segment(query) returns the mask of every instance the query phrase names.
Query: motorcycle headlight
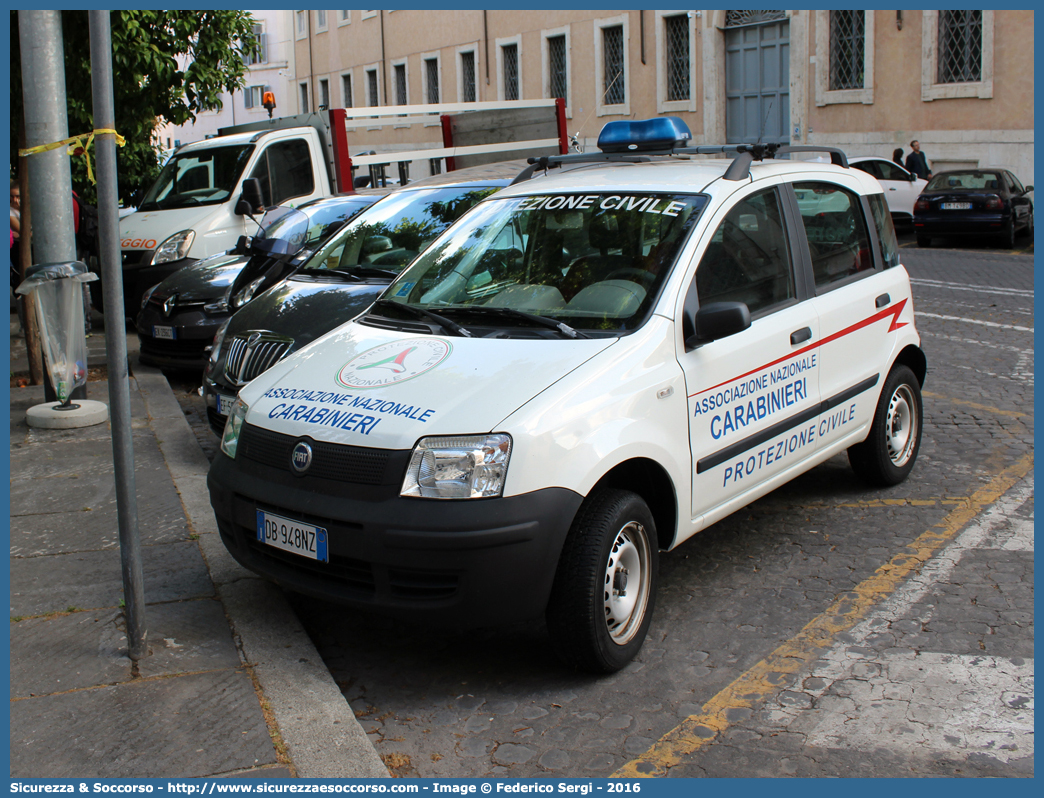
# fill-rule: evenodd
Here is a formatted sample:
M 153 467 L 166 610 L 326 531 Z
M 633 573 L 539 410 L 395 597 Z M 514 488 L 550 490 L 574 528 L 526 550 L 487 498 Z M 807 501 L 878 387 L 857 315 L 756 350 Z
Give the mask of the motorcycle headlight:
M 158 283 L 147 290 L 143 295 L 141 305 L 141 309 L 144 309 L 155 290 L 159 287 Z
M 223 431 L 220 448 L 230 458 L 235 459 L 238 441 L 249 406 L 237 397 L 230 411 Z
M 258 289 L 263 283 L 265 278 L 263 276 L 254 280 L 236 293 L 232 300 L 232 307 L 238 308 L 251 301 Z
M 401 491 L 400 496 L 442 499 L 462 499 L 502 496 L 513 440 L 506 434 L 484 435 L 448 437 L 430 437 L 421 439 L 414 448 Z
M 183 259 L 187 254 L 193 242 L 195 235 L 194 230 L 184 230 L 170 236 L 156 249 L 150 262 L 151 266 Z

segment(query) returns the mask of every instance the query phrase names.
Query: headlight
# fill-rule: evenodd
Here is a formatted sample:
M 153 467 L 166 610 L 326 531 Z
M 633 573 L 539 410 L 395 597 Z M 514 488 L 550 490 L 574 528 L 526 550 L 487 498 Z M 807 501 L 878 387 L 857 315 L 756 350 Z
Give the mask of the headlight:
M 210 351 L 210 357 L 209 362 L 213 364 L 217 362 L 225 334 L 230 323 L 231 319 L 226 319 L 219 327 L 215 333 Z
M 236 293 L 232 300 L 232 307 L 238 308 L 251 301 L 257 290 L 265 280 L 263 276 L 253 281 Z
M 151 265 L 156 265 L 185 258 L 191 246 L 195 236 L 194 230 L 183 230 L 167 238 L 157 249 L 152 256 Z
M 421 439 L 414 449 L 400 495 L 405 496 L 444 499 L 456 499 L 494 497 L 502 494 L 511 451 L 512 439 L 506 433 L 485 435 L 450 437 L 430 437 Z
M 231 409 L 223 431 L 221 443 L 221 450 L 231 458 L 235 459 L 238 441 L 246 415 L 249 407 L 241 400 L 237 398 Z
M 159 287 L 158 283 L 147 290 L 143 295 L 141 305 L 141 309 L 144 309 L 155 290 Z

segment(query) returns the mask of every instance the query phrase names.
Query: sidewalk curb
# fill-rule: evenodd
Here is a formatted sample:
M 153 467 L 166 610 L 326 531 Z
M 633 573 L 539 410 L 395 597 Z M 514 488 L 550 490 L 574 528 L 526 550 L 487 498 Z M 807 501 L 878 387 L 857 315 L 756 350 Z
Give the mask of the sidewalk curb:
M 205 482 L 209 465 L 162 372 L 134 360 L 133 370 L 161 451 L 194 532 L 200 535 L 199 544 L 209 572 L 233 630 L 241 658 L 251 664 L 299 778 L 391 778 L 387 770 L 309 638 L 277 587 L 242 568 L 229 554 L 219 538 Z

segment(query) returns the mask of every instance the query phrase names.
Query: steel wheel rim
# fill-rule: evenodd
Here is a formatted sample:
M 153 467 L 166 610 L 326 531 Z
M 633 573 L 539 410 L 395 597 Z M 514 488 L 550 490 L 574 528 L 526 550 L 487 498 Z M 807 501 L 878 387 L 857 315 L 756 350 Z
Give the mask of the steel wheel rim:
M 612 641 L 618 645 L 625 645 L 633 640 L 642 624 L 648 602 L 650 583 L 650 556 L 648 540 L 643 525 L 633 521 L 627 524 L 617 533 L 607 559 L 603 587 L 603 600 L 606 628 Z
M 903 384 L 895 390 L 890 400 L 886 422 L 886 445 L 889 458 L 894 466 L 900 468 L 906 465 L 912 457 L 916 436 L 918 422 L 914 397 L 910 386 Z

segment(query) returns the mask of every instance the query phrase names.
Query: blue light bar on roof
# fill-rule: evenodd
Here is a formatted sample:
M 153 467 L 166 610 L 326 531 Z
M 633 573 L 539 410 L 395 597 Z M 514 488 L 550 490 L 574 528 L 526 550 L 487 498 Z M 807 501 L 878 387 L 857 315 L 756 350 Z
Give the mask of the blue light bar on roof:
M 679 117 L 663 116 L 645 120 L 608 122 L 603 128 L 598 139 L 597 147 L 605 153 L 622 152 L 635 152 L 669 150 L 675 147 L 684 146 L 692 137 L 687 125 Z

